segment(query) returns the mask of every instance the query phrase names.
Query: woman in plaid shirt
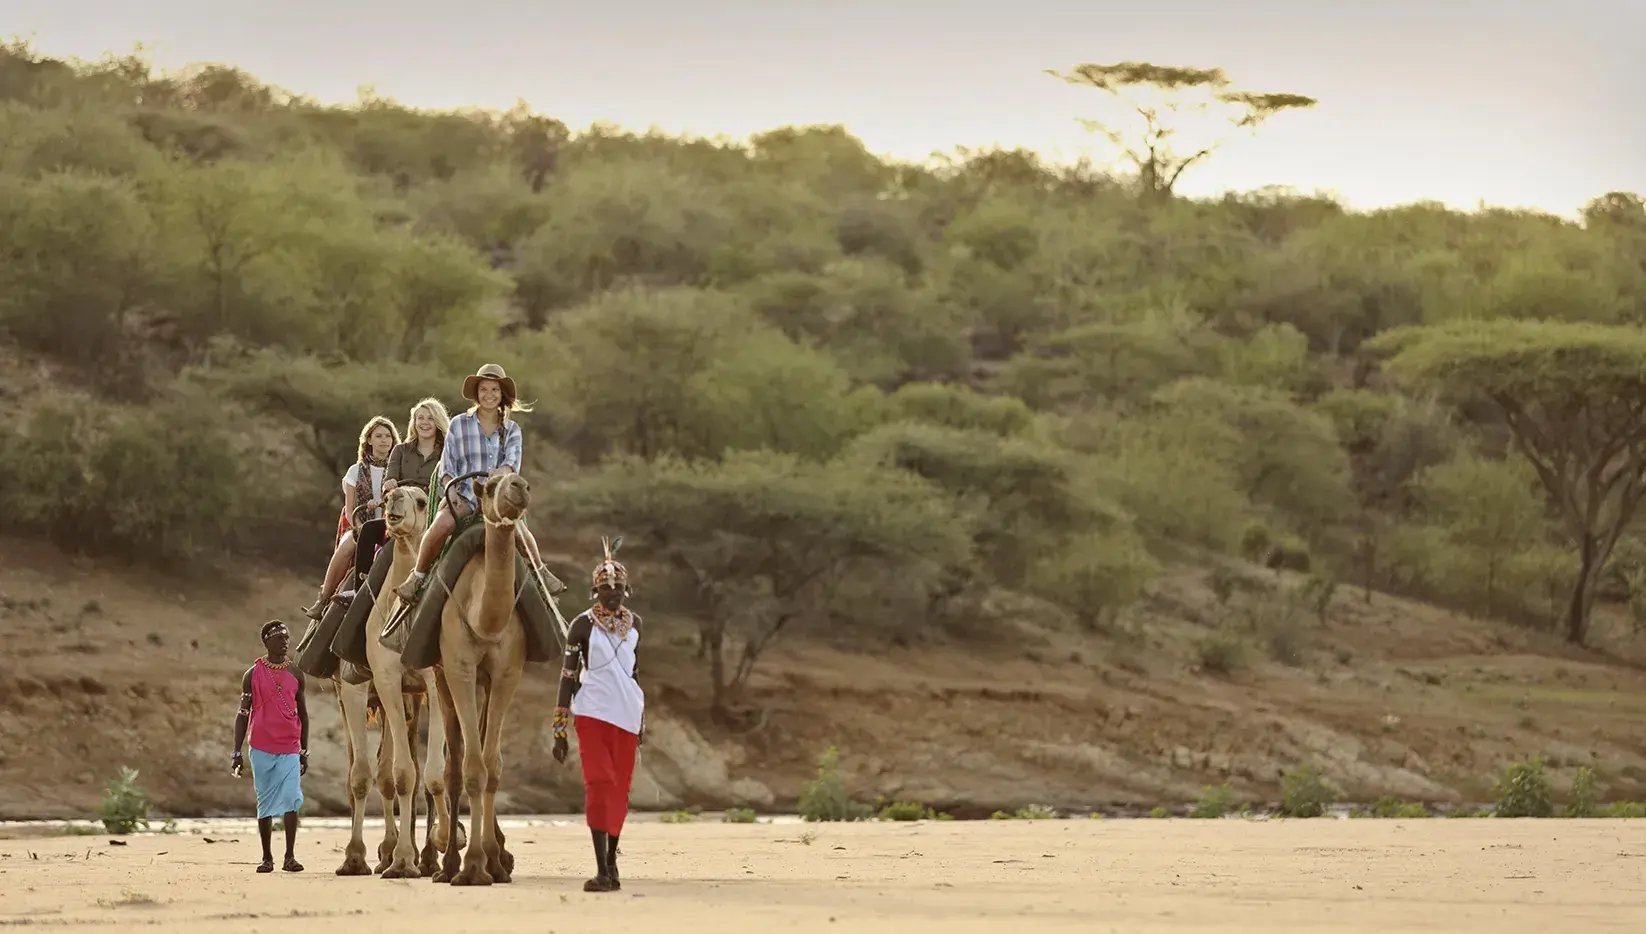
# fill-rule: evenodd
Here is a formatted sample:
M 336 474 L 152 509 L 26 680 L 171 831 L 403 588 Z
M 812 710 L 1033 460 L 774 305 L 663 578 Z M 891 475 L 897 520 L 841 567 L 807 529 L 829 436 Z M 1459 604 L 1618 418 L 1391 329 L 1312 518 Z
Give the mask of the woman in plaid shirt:
M 518 400 L 515 383 L 498 364 L 486 364 L 464 381 L 463 396 L 475 404 L 469 410 L 450 419 L 439 474 L 446 479 L 482 470 L 492 475 L 520 471 L 524 438 L 519 424 L 509 417 L 511 412 L 528 412 L 531 408 Z M 416 566 L 409 577 L 394 590 L 408 604 L 415 600 L 428 572 L 455 528 L 458 517 L 453 515 L 454 504 L 442 499 L 437 516 L 421 540 Z M 476 477 L 453 489 L 458 501 L 455 507 L 465 517 L 479 510 L 477 485 L 483 481 Z M 543 570 L 537 543 L 524 522 L 517 524 L 516 546 L 534 567 Z M 431 497 L 440 495 L 438 490 L 430 490 Z

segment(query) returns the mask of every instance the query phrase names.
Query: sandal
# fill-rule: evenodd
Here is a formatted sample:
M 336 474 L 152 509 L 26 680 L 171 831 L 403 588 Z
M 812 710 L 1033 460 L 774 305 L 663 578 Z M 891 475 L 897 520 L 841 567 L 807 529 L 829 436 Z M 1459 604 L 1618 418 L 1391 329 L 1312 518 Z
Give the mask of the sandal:
M 294 873 L 304 872 L 304 867 L 292 856 L 286 856 L 282 867 L 285 872 Z
M 272 857 L 265 857 L 256 869 L 256 873 L 272 873 L 274 869 Z

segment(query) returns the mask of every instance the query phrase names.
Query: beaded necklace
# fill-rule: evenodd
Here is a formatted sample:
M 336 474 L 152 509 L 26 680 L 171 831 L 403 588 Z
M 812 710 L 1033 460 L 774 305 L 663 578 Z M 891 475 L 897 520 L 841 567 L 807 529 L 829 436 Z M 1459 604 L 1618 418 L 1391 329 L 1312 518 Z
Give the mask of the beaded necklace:
M 293 701 L 285 697 L 283 683 L 277 679 L 273 682 L 278 707 L 285 716 L 291 719 L 296 719 L 298 715 Z M 277 664 L 270 662 L 266 656 L 258 660 L 268 669 L 274 671 L 284 671 L 288 669 L 291 663 L 290 658 L 285 662 Z
M 627 607 L 620 607 L 614 611 L 608 611 L 601 605 L 597 603 L 591 608 L 592 619 L 600 628 L 621 640 L 625 639 L 633 624 L 633 616 Z

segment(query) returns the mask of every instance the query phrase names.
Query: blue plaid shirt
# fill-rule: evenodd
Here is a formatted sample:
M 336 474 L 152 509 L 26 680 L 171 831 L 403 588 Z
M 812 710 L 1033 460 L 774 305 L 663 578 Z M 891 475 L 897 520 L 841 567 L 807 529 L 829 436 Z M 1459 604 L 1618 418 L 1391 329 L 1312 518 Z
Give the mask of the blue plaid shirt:
M 475 471 L 489 471 L 506 464 L 518 473 L 521 469 L 523 437 L 519 423 L 505 417 L 499 432 L 484 436 L 477 414 L 465 411 L 451 419 L 444 447 L 441 465 L 441 476 L 447 479 Z M 479 503 L 474 480 L 459 487 L 458 494 L 477 510 Z

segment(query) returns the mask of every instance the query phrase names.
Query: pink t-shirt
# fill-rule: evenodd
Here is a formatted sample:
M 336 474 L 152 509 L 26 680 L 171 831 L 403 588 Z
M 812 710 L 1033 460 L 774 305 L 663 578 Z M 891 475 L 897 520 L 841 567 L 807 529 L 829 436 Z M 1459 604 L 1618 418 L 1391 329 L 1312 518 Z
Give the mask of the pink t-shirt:
M 296 676 L 288 670 L 275 670 L 268 667 L 265 659 L 259 658 L 253 665 L 251 679 L 252 696 L 249 746 L 269 754 L 296 754 L 301 752 L 301 725 L 296 706 L 298 682 Z

